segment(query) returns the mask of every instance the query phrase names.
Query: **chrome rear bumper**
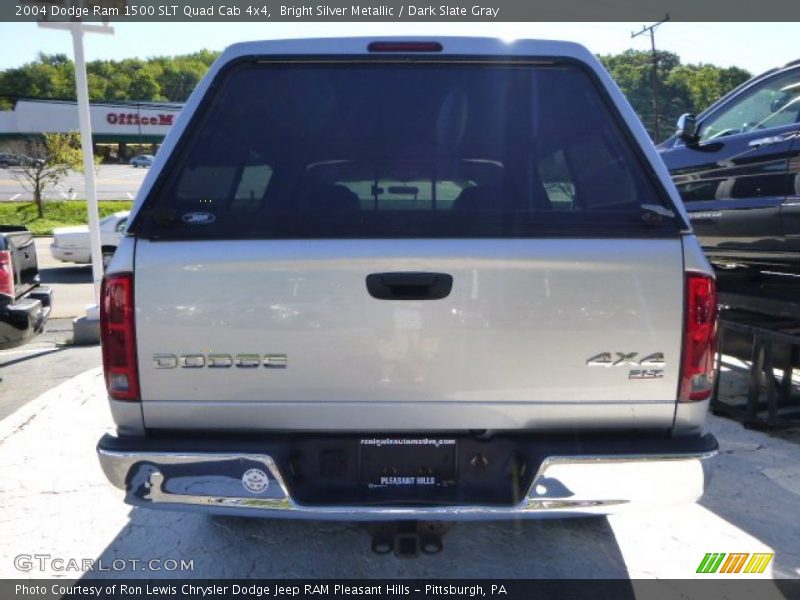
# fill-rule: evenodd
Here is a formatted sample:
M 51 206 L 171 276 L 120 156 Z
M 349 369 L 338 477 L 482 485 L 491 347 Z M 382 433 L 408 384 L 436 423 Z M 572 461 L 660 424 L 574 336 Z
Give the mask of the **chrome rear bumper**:
M 0 349 L 9 349 L 23 344 L 42 331 L 52 311 L 53 289 L 47 286 L 37 286 L 13 303 L 0 307 Z
M 704 461 L 717 453 L 716 440 L 707 435 L 705 447 L 681 453 L 551 456 L 543 460 L 518 504 L 508 505 L 317 505 L 303 504 L 294 500 L 275 460 L 267 454 L 190 452 L 129 451 L 110 447 L 101 440 L 98 453 L 103 470 L 112 484 L 126 492 L 126 502 L 139 506 L 193 510 L 230 515 L 343 520 L 399 520 L 403 519 L 454 520 L 564 517 L 615 513 L 631 509 L 694 502 L 702 496 L 708 479 Z M 245 488 L 243 474 L 257 471 L 263 475 L 255 490 Z

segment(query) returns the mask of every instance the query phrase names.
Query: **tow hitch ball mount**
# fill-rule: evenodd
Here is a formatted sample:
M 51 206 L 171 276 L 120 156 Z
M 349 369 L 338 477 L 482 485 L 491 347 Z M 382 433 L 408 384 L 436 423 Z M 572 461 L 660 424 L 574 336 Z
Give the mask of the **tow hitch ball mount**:
M 372 538 L 371 548 L 376 554 L 388 554 L 392 552 L 399 558 L 416 558 L 421 554 L 432 555 L 440 553 L 443 549 L 442 538 L 453 525 L 449 523 L 428 521 L 399 521 L 373 524 L 367 527 Z

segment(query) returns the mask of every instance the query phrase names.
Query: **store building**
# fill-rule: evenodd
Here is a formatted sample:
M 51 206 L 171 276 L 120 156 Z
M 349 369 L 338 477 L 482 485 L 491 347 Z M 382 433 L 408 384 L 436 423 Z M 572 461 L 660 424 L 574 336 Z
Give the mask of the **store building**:
M 90 104 L 90 109 L 95 153 L 108 162 L 124 162 L 136 154 L 154 154 L 172 126 L 183 104 L 142 102 L 103 102 Z M 75 102 L 46 100 L 18 100 L 11 111 L 0 111 L 0 149 L 9 141 L 47 132 L 52 133 L 78 131 L 79 127 L 77 106 Z

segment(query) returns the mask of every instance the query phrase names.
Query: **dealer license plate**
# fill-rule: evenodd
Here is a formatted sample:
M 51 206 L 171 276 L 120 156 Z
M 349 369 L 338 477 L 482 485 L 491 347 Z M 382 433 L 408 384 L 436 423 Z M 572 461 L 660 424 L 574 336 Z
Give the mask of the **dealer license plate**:
M 361 478 L 362 482 L 371 488 L 408 487 L 422 487 L 426 486 L 439 487 L 454 485 L 456 481 L 456 467 L 457 445 L 455 439 L 429 438 L 366 438 L 360 440 L 359 457 Z

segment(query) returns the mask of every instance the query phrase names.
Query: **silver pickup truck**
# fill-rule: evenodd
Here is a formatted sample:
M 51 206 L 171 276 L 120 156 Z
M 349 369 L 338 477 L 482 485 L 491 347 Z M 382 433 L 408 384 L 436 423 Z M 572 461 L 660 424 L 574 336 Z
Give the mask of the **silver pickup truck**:
M 713 385 L 717 318 L 715 282 L 666 170 L 630 105 L 594 57 L 578 44 L 555 42 L 446 38 L 298 40 L 243 43 L 227 49 L 190 97 L 142 184 L 127 232 L 103 280 L 101 313 L 105 377 L 118 435 L 102 437 L 97 448 L 105 474 L 132 505 L 230 514 L 363 520 L 438 520 L 565 516 L 608 513 L 632 507 L 695 501 L 705 490 L 704 460 L 715 454 L 718 443 L 703 429 Z

